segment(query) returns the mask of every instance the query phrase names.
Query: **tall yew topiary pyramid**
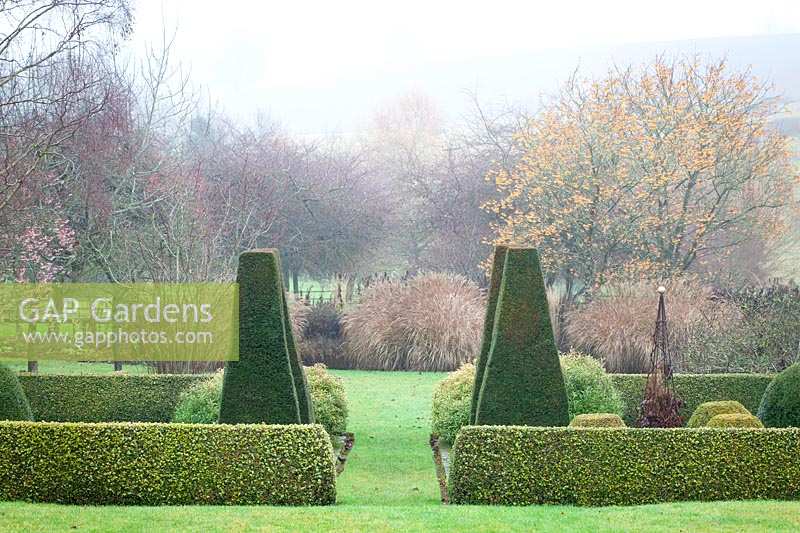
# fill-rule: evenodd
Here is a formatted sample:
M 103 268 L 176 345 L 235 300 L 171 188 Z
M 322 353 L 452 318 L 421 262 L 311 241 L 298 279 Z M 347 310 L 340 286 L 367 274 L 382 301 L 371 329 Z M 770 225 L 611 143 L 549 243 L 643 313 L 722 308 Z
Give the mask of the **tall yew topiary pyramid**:
M 18 380 L 16 372 L 0 364 L 0 420 L 33 420 L 31 408 L 27 398 Z
M 239 360 L 226 362 L 221 398 L 219 423 L 244 423 L 296 424 L 301 422 L 297 393 L 286 338 L 287 321 L 279 258 L 277 250 L 253 250 L 240 254 L 237 278 L 239 285 Z
M 495 313 L 491 343 L 480 388 L 475 425 L 567 426 L 569 422 L 567 397 L 556 346 L 554 341 L 544 283 L 536 250 L 508 247 Z
M 475 424 L 479 395 L 488 356 L 490 350 L 496 309 L 507 251 L 507 246 L 497 245 L 494 252 L 487 302 L 481 349 L 480 353 L 475 363 L 476 370 L 475 383 L 473 387 L 470 415 L 470 424 Z

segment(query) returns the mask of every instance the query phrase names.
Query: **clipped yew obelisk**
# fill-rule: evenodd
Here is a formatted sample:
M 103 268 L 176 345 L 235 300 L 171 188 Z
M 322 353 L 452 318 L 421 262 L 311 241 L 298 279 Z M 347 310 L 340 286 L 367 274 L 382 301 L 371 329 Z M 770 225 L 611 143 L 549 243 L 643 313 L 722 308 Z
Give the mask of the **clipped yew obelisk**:
M 281 290 L 281 294 L 283 314 L 285 318 L 284 323 L 284 333 L 288 356 L 294 380 L 301 423 L 306 424 L 310 424 L 315 422 L 313 407 L 309 394 L 307 380 L 299 355 L 294 338 L 285 290 Z M 282 269 L 279 262 L 278 272 L 282 274 Z M 285 286 L 281 283 L 282 288 Z
M 567 396 L 551 325 L 545 287 L 537 251 L 533 249 L 509 247 L 506 256 L 495 314 L 491 343 L 480 388 L 475 425 L 567 426 L 569 422 Z
M 508 248 L 502 244 L 495 247 L 489 286 L 481 349 L 480 353 L 475 363 L 476 371 L 475 382 L 473 388 L 470 416 L 470 424 L 475 424 L 479 395 L 488 356 L 491 346 L 495 315 L 505 261 Z
M 286 316 L 284 310 L 284 298 L 279 259 L 277 250 L 262 249 L 244 252 L 240 255 L 237 279 L 239 286 L 239 360 L 226 362 L 221 399 L 219 423 L 242 423 L 296 424 L 301 422 L 294 377 L 286 342 Z

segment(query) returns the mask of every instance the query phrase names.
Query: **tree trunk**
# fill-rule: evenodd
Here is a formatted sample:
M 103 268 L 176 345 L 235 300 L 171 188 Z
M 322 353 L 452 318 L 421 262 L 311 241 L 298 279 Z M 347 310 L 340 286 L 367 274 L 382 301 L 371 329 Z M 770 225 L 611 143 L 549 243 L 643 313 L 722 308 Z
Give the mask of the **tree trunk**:
M 292 269 L 292 285 L 293 285 L 292 289 L 295 296 L 299 297 L 300 293 L 299 280 L 299 271 L 296 269 Z
M 27 372 L 34 374 L 38 373 L 38 361 L 32 359 L 34 353 L 32 344 L 27 344 L 27 354 L 28 358 L 27 365 Z M 30 335 L 36 331 L 36 325 L 31 322 L 28 326 L 28 331 Z

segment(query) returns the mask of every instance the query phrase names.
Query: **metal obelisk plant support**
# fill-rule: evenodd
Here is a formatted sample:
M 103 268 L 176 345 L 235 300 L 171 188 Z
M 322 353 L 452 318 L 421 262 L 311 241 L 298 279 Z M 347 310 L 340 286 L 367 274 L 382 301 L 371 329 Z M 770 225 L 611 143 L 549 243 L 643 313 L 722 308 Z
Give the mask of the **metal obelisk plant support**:
M 663 428 L 682 427 L 684 420 L 678 411 L 683 407 L 684 403 L 677 395 L 674 390 L 672 361 L 665 304 L 665 287 L 658 287 L 659 298 L 655 329 L 653 337 L 653 348 L 650 355 L 649 370 L 643 400 L 640 406 L 638 422 L 638 427 L 659 427 Z

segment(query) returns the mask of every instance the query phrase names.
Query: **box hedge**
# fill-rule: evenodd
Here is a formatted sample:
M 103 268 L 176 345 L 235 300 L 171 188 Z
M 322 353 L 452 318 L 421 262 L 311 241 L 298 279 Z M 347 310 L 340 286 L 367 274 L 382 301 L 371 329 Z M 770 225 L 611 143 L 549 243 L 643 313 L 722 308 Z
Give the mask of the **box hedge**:
M 285 297 L 277 250 L 267 249 L 246 251 L 240 255 L 237 279 L 239 286 L 239 360 L 226 362 L 220 408 L 220 423 L 246 423 L 290 424 L 301 422 L 297 393 L 286 338 L 287 318 L 284 314 Z
M 434 389 L 432 401 L 431 418 L 431 432 L 438 437 L 443 444 L 449 445 L 453 443 L 460 428 L 469 424 L 469 419 L 475 379 L 475 365 L 466 362 L 461 368 L 448 374 L 446 378 L 439 382 Z
M 713 417 L 707 422 L 706 427 L 713 428 L 764 428 L 763 423 L 756 417 L 751 414 L 733 413 L 729 414 L 720 414 Z
M 321 505 L 335 503 L 335 479 L 331 443 L 321 425 L 200 425 L 176 424 L 0 422 L 0 500 L 18 500 L 78 504 L 158 505 L 215 504 Z
M 755 413 L 758 408 L 765 390 L 774 378 L 771 374 L 743 374 L 675 374 L 674 379 L 676 390 L 687 405 L 680 411 L 687 421 L 699 404 L 709 401 L 734 400 L 745 406 L 750 412 Z M 450 383 L 452 373 L 435 388 L 432 415 L 432 430 L 448 442 L 452 442 L 459 428 L 467 422 L 469 413 L 463 406 L 463 394 L 472 395 L 472 387 L 464 381 L 465 375 L 454 379 L 454 383 Z M 639 374 L 609 374 L 614 386 L 622 397 L 624 407 L 622 416 L 627 425 L 636 426 L 637 412 L 642 400 L 647 375 Z M 565 380 L 569 369 L 564 368 Z
M 495 314 L 491 345 L 486 361 L 481 384 L 476 382 L 480 389 L 475 417 L 475 424 L 501 425 L 512 424 L 536 426 L 566 426 L 569 422 L 567 396 L 549 314 L 549 308 L 537 251 L 533 249 L 508 247 Z
M 571 351 L 561 355 L 560 360 L 568 401 L 570 420 L 579 414 L 604 413 L 623 414 L 624 405 L 620 394 L 614 385 L 612 375 L 606 372 L 600 361 L 588 355 L 575 351 Z
M 338 435 L 347 431 L 348 409 L 347 398 L 343 381 L 338 377 L 330 373 L 322 363 L 305 368 L 305 376 L 316 423 L 323 425 L 330 435 Z
M 450 495 L 453 503 L 472 504 L 528 505 L 532 504 L 627 505 L 696 500 L 800 499 L 800 429 L 737 429 L 539 428 L 515 426 L 471 426 L 462 429 L 452 450 L 450 482 Z
M 680 413 L 687 420 L 698 406 L 702 403 L 710 401 L 733 400 L 738 401 L 751 412 L 756 413 L 762 397 L 773 376 L 766 374 L 678 374 L 674 376 L 675 391 L 686 404 Z M 625 406 L 623 418 L 628 425 L 635 425 L 638 409 L 643 397 L 646 376 L 641 374 L 613 374 L 612 378 L 617 389 L 622 395 Z
M 713 417 L 723 414 L 741 414 L 752 415 L 739 401 L 724 400 L 726 401 L 720 401 L 704 402 L 697 407 L 690 418 L 687 423 L 687 427 L 691 428 L 704 427 Z
M 208 379 L 210 375 L 130 375 L 120 374 L 98 375 L 34 375 L 24 374 L 19 376 L 20 383 L 30 403 L 35 420 L 46 421 L 81 422 L 170 422 L 182 391 Z

